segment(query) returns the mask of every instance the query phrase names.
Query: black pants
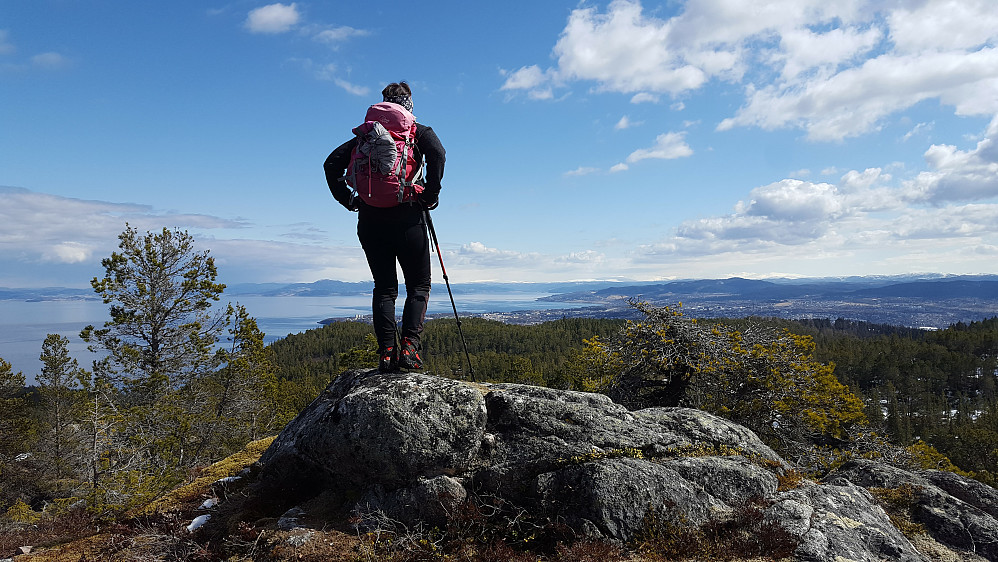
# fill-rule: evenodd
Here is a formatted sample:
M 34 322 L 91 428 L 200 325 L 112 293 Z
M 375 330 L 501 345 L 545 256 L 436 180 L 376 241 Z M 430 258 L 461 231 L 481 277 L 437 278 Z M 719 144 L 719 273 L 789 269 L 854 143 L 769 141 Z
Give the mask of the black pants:
M 402 205 L 397 207 L 382 209 L 364 206 L 360 209 L 358 221 L 358 236 L 365 253 L 375 284 L 372 304 L 374 329 L 381 352 L 395 342 L 395 306 L 399 291 L 396 266 L 396 262 L 401 266 L 406 288 L 406 296 L 402 316 L 401 337 L 412 339 L 417 346 L 423 329 L 431 282 L 430 251 L 425 224 L 421 208 L 417 205 Z

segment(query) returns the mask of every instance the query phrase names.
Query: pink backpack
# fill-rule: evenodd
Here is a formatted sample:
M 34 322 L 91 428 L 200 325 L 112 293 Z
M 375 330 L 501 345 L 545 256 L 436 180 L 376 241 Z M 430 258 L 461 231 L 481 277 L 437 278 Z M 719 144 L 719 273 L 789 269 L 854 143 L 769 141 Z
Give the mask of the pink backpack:
M 358 137 L 358 146 L 353 150 L 346 175 L 347 184 L 369 205 L 383 208 L 396 206 L 405 201 L 415 201 L 417 194 L 422 192 L 423 187 L 414 183 L 422 177 L 422 164 L 416 161 L 413 152 L 416 130 L 415 117 L 400 105 L 388 101 L 369 106 L 364 123 L 353 129 L 353 133 Z

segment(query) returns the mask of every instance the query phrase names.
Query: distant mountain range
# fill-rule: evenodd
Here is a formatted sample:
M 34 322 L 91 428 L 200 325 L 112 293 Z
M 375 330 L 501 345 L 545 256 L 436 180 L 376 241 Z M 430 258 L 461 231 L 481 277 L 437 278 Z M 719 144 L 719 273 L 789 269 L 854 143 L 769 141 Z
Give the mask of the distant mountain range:
M 956 322 L 978 320 L 998 315 L 998 275 L 953 276 L 939 275 L 906 275 L 897 276 L 752 280 L 741 278 L 702 280 L 681 280 L 644 284 L 613 281 L 531 283 L 468 283 L 451 285 L 459 308 L 461 295 L 509 295 L 514 294 L 547 295 L 537 300 L 552 303 L 550 315 L 532 312 L 483 315 L 513 322 L 534 322 L 548 317 L 587 316 L 625 316 L 631 300 L 645 301 L 656 305 L 675 305 L 681 303 L 688 314 L 704 317 L 774 316 L 788 318 L 843 318 L 903 326 L 944 327 Z M 374 283 L 321 280 L 311 283 L 279 284 L 234 284 L 226 288 L 225 296 L 306 297 L 369 295 Z M 97 299 L 92 290 L 51 287 L 40 289 L 0 289 L 0 299 L 28 301 Z M 578 309 L 565 308 L 572 303 L 579 303 Z
M 373 287 L 373 282 L 345 282 L 330 280 L 321 280 L 313 283 L 279 284 L 240 284 L 227 287 L 225 294 L 265 296 L 309 296 L 313 297 L 369 294 Z M 601 289 L 616 284 L 612 280 L 591 282 L 508 283 L 484 282 L 452 284 L 452 290 L 457 294 L 470 294 L 549 293 L 554 294 Z
M 94 293 L 93 289 L 81 289 L 57 287 L 49 287 L 45 288 L 33 289 L 0 288 L 0 300 L 14 300 L 32 302 L 37 301 L 60 300 L 97 300 L 99 297 Z
M 698 317 L 739 317 L 756 316 L 791 318 L 840 318 L 911 327 L 943 328 L 955 323 L 973 321 L 998 316 L 998 275 L 946 276 L 917 279 L 906 277 L 855 277 L 839 279 L 753 280 L 740 278 L 682 281 L 641 285 L 629 285 L 552 295 L 541 299 L 549 302 L 586 304 L 589 315 L 622 316 L 630 301 L 641 301 L 661 306 L 682 304 L 685 312 Z
M 735 277 L 726 279 L 686 280 L 639 284 L 618 281 L 524 282 L 509 283 L 495 282 L 454 283 L 451 288 L 455 294 L 505 294 L 514 293 L 551 294 L 539 300 L 555 302 L 609 302 L 627 298 L 665 299 L 676 297 L 691 297 L 701 299 L 796 299 L 809 297 L 826 298 L 846 296 L 870 297 L 943 298 L 998 298 L 998 275 L 956 276 L 929 275 L 888 276 L 756 280 Z M 310 297 L 369 295 L 374 282 L 347 282 L 325 279 L 310 283 L 244 283 L 227 285 L 225 296 Z M 99 298 L 92 289 L 56 287 L 38 288 L 0 288 L 0 300 L 58 300 Z
M 682 297 L 709 300 L 747 299 L 764 301 L 813 298 L 821 299 L 862 298 L 920 298 L 931 299 L 964 298 L 998 299 L 998 276 L 956 276 L 951 277 L 898 282 L 898 279 L 880 278 L 868 278 L 789 280 L 756 280 L 737 278 L 709 280 L 678 281 L 653 284 L 619 286 L 597 290 L 568 292 L 540 299 L 555 302 L 610 302 L 623 299 L 667 300 Z

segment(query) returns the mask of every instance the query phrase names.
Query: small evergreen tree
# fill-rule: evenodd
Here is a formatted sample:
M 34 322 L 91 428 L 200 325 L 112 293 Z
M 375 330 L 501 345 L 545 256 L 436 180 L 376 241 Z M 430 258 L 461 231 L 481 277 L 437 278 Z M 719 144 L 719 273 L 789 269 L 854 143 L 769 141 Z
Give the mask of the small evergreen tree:
M 10 363 L 0 357 L 0 513 L 14 503 L 25 498 L 25 488 L 31 484 L 31 476 L 22 464 L 27 459 L 33 429 L 25 396 L 25 376 L 20 372 L 15 372 Z
M 47 466 L 57 480 L 79 476 L 79 452 L 81 444 L 81 435 L 77 428 L 80 419 L 82 402 L 81 385 L 87 375 L 79 366 L 77 361 L 69 355 L 68 339 L 58 334 L 48 334 L 42 345 L 40 357 L 43 366 L 38 378 L 42 423 L 38 449 L 48 460 Z
M 140 236 L 137 230 L 129 226 L 119 236 L 119 251 L 102 260 L 105 276 L 90 281 L 94 289 L 110 307 L 110 318 L 100 330 L 88 325 L 81 334 L 83 340 L 92 344 L 93 351 L 106 351 L 110 360 L 102 364 L 110 378 L 120 385 L 128 405 L 150 406 L 180 387 L 217 367 L 213 348 L 224 326 L 224 318 L 211 310 L 226 286 L 216 282 L 217 269 L 208 251 L 196 252 L 192 237 L 185 231 L 164 229 L 159 233 Z
M 141 234 L 128 225 L 119 236 L 119 250 L 101 262 L 106 274 L 90 283 L 109 308 L 110 319 L 100 329 L 88 325 L 80 334 L 92 351 L 104 353 L 104 358 L 94 364 L 92 436 L 95 489 L 106 484 L 124 499 L 131 492 L 137 499 L 155 494 L 178 481 L 189 467 L 198 461 L 198 430 L 204 410 L 191 389 L 218 367 L 220 358 L 214 348 L 224 327 L 224 314 L 212 310 L 225 286 L 216 282 L 217 270 L 208 251 L 196 251 L 192 237 L 185 231 L 164 229 L 158 233 Z M 117 499 L 110 499 L 109 504 L 118 505 Z
M 293 414 L 286 411 L 271 358 L 271 352 L 264 344 L 265 334 L 259 330 L 256 320 L 250 316 L 243 305 L 228 305 L 226 314 L 229 346 L 219 351 L 221 366 L 189 389 L 198 396 L 194 401 L 201 412 L 198 433 L 200 437 L 197 458 L 214 458 L 228 454 L 241 447 L 247 442 L 267 435 L 289 421 Z

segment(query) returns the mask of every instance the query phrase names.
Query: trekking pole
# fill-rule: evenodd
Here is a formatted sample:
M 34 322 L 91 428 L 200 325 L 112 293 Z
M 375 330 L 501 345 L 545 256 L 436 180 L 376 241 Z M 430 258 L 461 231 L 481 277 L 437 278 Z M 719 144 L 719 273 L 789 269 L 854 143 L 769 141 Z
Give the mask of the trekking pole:
M 471 360 L 467 345 L 462 328 L 462 322 L 458 314 L 446 271 L 435 230 L 428 210 L 424 208 L 423 212 L 429 233 L 440 262 L 443 278 L 447 287 L 456 321 L 458 330 L 466 356 L 472 381 L 477 383 Z

